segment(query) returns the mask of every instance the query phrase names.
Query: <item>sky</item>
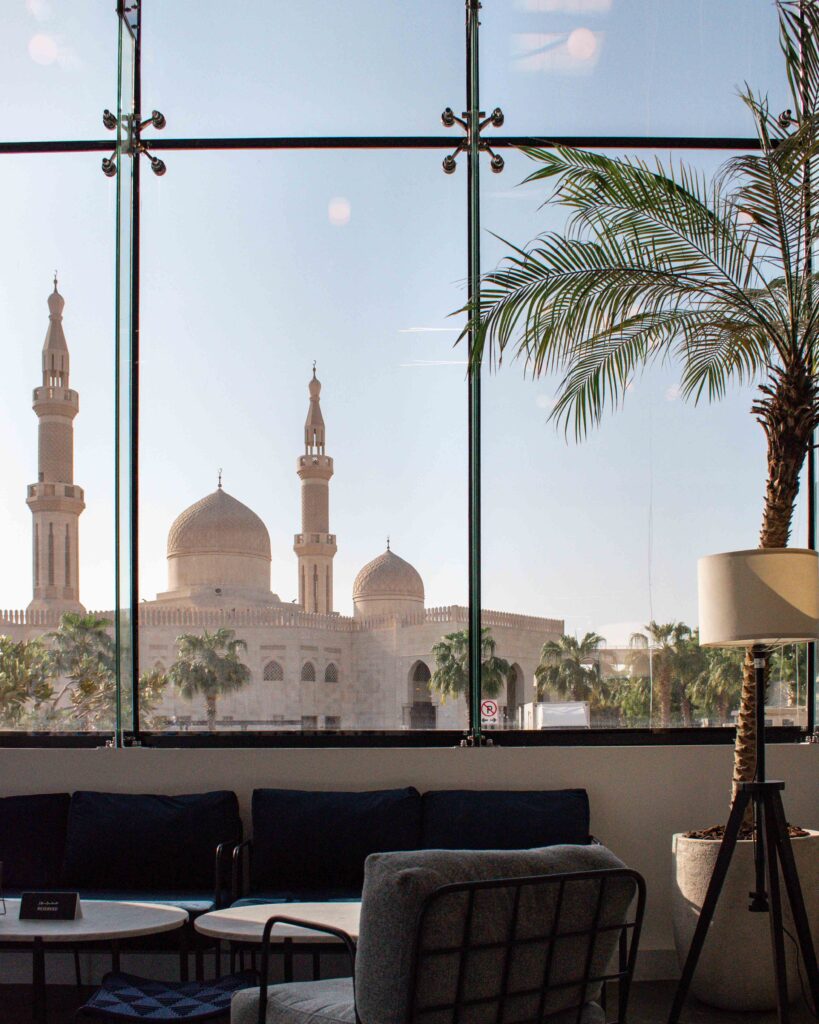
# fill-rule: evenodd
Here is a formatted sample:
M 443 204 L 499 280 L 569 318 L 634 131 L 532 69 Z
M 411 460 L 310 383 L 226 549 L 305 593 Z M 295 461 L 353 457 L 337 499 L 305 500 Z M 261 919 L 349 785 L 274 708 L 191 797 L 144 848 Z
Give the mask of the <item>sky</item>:
M 170 524 L 182 510 L 215 488 L 220 467 L 226 490 L 258 512 L 271 532 L 271 589 L 289 602 L 297 592 L 293 536 L 301 527 L 296 459 L 301 451 L 311 365 L 316 359 L 335 477 L 331 484 L 331 528 L 337 535 L 335 607 L 350 614 L 352 582 L 359 568 L 390 545 L 424 577 L 427 607 L 467 602 L 466 358 L 458 338 L 466 268 L 466 178 L 463 158 L 451 177 L 440 170 L 444 151 L 299 151 L 284 152 L 167 152 L 162 179 L 143 169 L 140 502 L 140 594 L 149 599 L 166 588 L 165 544 Z M 756 546 L 765 476 L 763 434 L 749 414 L 752 392 L 735 390 L 719 405 L 694 408 L 680 399 L 677 367 L 659 365 L 635 379 L 624 404 L 583 443 L 567 442 L 548 420 L 558 382 L 526 379 L 514 363 L 485 379 L 483 434 L 483 607 L 565 619 L 568 633 L 595 629 L 617 644 L 648 620 L 696 622 L 696 558 L 706 552 Z M 143 105 L 166 114 L 165 136 L 444 134 L 439 111 L 464 108 L 462 0 L 245 3 L 144 0 Z M 772 4 L 758 0 L 483 0 L 481 37 L 482 107 L 505 110 L 504 134 L 751 135 L 753 127 L 735 93 L 745 80 L 770 93 L 774 109 L 786 106 Z M 113 602 L 113 400 L 115 184 L 99 171 L 100 154 L 0 156 L 0 231 L 15 244 L 0 246 L 0 434 L 5 440 L 0 481 L 0 607 L 23 608 L 31 598 L 31 524 L 24 488 L 36 479 L 36 418 L 31 410 L 54 268 L 58 268 L 73 386 L 81 396 L 75 427 L 75 481 L 85 488 L 87 507 L 80 521 L 81 597 L 88 608 L 109 609 Z M 6 59 L 0 67 L 0 140 L 103 138 L 101 110 L 116 105 L 116 25 L 111 4 L 102 0 L 6 0 L 0 11 Z M 542 209 L 543 186 L 519 186 L 532 164 L 511 151 L 501 176 L 482 169 L 482 263 L 490 271 L 513 244 L 560 225 L 560 212 Z M 687 160 L 710 174 L 724 155 L 693 150 Z M 807 524 L 800 504 L 792 542 L 803 543 Z

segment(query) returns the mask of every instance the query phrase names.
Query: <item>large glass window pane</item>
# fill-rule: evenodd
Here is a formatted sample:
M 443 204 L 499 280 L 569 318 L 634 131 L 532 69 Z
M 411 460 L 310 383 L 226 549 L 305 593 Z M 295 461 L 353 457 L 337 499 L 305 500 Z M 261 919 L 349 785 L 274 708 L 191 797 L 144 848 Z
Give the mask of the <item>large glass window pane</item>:
M 114 676 L 111 655 L 114 597 L 113 421 L 113 264 L 114 185 L 102 175 L 95 155 L 0 156 L 0 202 L 4 227 L 17 244 L 5 246 L 0 257 L 0 329 L 7 351 L 0 386 L 0 428 L 5 439 L 0 507 L 0 549 L 2 553 L 1 639 L 0 728 L 43 731 L 112 730 L 114 710 Z
M 113 110 L 116 102 L 117 20 L 114 3 L 62 3 L 57 0 L 21 0 L 3 4 L 0 13 L 0 36 L 3 40 L 3 60 L 0 64 L 0 93 L 3 97 L 0 137 L 2 141 L 100 138 L 104 134 L 101 122 L 102 110 L 107 107 Z
M 283 0 L 226 5 L 216 0 L 143 4 L 143 93 L 146 110 L 157 106 L 168 118 L 169 131 L 174 137 L 305 136 L 437 134 L 441 109 L 464 103 L 463 62 L 464 6 L 461 0 L 414 0 L 409 3 L 384 3 L 380 0 L 355 0 L 344 4 L 323 0 L 298 5 Z
M 464 698 L 444 702 L 429 689 L 435 642 L 465 624 L 467 595 L 466 390 L 464 356 L 451 348 L 460 323 L 447 315 L 461 304 L 465 258 L 463 179 L 444 176 L 435 153 L 346 152 L 311 158 L 299 153 L 170 154 L 165 177 L 143 176 L 140 501 L 140 649 L 143 684 L 157 692 L 144 724 L 153 728 L 239 730 L 460 728 Z M 198 667 L 204 645 L 215 644 L 227 681 L 212 681 Z M 250 678 L 228 663 L 233 640 Z
M 753 123 L 736 93 L 746 82 L 770 98 L 773 111 L 789 107 L 774 4 L 755 0 L 724 0 L 715 4 L 668 0 L 662 3 L 625 3 L 620 0 L 489 0 L 482 6 L 482 97 L 487 111 L 500 104 L 506 116 L 505 133 L 550 138 L 561 135 L 712 136 L 754 136 Z
M 682 400 L 678 366 L 658 363 L 633 376 L 622 410 L 608 413 L 580 444 L 549 422 L 559 382 L 555 376 L 524 380 L 523 365 L 507 358 L 497 373 L 483 375 L 483 607 L 518 613 L 515 621 L 485 610 L 484 623 L 511 669 L 499 696 L 499 725 L 531 728 L 731 725 L 738 705 L 741 653 L 704 652 L 690 633 L 697 627 L 697 557 L 716 552 L 757 546 L 767 470 L 764 434 L 750 412 L 754 389 L 733 387 L 720 403 L 695 406 Z M 483 179 L 483 267 L 492 270 L 509 248 L 489 232 L 520 246 L 545 230 L 562 230 L 566 213 L 557 207 L 539 208 L 547 192 L 540 183 L 513 189 L 535 165 L 512 152 L 504 176 Z M 805 718 L 804 656 L 788 653 L 773 665 L 768 718 L 775 724 L 795 724 Z M 682 158 L 709 174 L 721 157 L 693 151 Z M 798 503 L 791 542 L 802 546 L 807 530 L 804 502 Z

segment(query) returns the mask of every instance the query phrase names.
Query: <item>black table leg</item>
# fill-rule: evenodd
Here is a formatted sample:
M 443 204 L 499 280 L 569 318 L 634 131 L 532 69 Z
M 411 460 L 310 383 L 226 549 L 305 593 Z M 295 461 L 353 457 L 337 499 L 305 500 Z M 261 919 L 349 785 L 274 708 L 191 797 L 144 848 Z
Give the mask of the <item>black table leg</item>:
M 33 944 L 32 1017 L 35 1024 L 46 1024 L 46 1000 L 44 943 L 41 938 L 35 938 Z

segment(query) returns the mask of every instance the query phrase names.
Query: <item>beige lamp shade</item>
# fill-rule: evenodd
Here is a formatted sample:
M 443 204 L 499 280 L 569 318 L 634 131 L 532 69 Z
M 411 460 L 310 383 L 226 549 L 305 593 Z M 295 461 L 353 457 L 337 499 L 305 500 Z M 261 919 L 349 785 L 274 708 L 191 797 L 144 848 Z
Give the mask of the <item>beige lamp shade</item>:
M 810 549 L 777 548 L 729 552 L 702 557 L 698 563 L 698 584 L 700 643 L 705 646 L 746 646 L 752 644 L 777 644 L 810 641 L 819 639 L 819 555 Z

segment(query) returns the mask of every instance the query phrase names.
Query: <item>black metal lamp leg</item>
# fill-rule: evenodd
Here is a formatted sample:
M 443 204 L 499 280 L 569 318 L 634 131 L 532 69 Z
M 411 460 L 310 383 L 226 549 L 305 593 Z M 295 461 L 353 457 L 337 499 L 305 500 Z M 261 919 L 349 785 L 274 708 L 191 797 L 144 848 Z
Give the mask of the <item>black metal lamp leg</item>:
M 741 790 L 734 799 L 724 835 L 695 930 L 668 1020 L 668 1024 L 677 1024 L 683 1006 L 694 974 L 734 851 L 742 822 L 749 800 L 749 794 Z
M 777 855 L 781 865 L 782 877 L 790 906 L 795 928 L 798 946 L 800 951 L 814 1010 L 819 1009 L 819 971 L 816 953 L 788 832 L 788 828 L 781 799 L 779 792 L 775 791 L 768 796 L 767 818 L 770 822 L 771 834 L 771 844 L 768 851 L 769 859 Z
M 777 996 L 778 1018 L 779 1024 L 789 1024 L 789 1007 L 782 913 L 782 907 L 779 883 L 778 863 L 776 853 L 777 845 L 773 818 L 767 805 L 764 809 L 765 839 L 768 850 L 767 862 L 768 870 L 768 892 L 770 900 L 770 910 L 769 919 Z M 763 841 L 762 835 L 758 835 L 757 842 L 761 846 Z

